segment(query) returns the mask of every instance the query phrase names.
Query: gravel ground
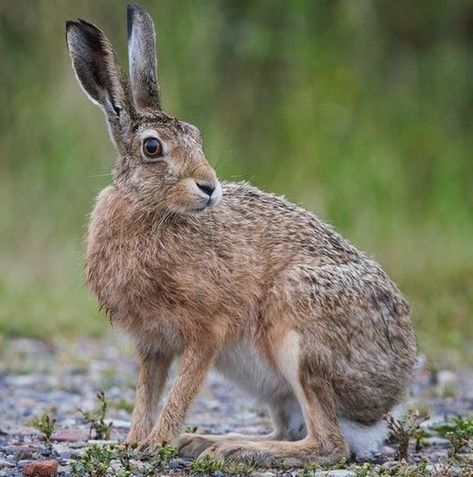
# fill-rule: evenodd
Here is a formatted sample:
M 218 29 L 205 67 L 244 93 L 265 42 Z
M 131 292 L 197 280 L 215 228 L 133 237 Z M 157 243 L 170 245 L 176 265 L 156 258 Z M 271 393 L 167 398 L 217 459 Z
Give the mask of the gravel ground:
M 110 406 L 107 416 L 112 421 L 111 440 L 122 442 L 129 428 L 131 406 L 133 402 L 136 367 L 131 347 L 120 337 L 113 335 L 101 340 L 83 339 L 74 342 L 66 341 L 49 345 L 39 341 L 20 339 L 5 341 L 0 352 L 0 477 L 18 476 L 28 472 L 28 464 L 46 459 L 58 461 L 58 475 L 71 475 L 71 463 L 80 458 L 86 448 L 93 442 L 89 438 L 89 426 L 84 420 L 78 409 L 91 410 L 97 407 L 97 393 L 104 389 Z M 188 426 L 198 426 L 198 432 L 219 434 L 234 431 L 251 434 L 268 432 L 272 427 L 266 411 L 216 374 L 211 373 L 187 420 Z M 421 358 L 409 407 L 427 409 L 431 417 L 423 426 L 427 431 L 437 424 L 456 415 L 469 416 L 473 415 L 473 370 L 454 373 L 446 370 L 431 374 Z M 444 462 L 449 448 L 449 442 L 435 434 L 426 438 L 420 452 L 411 451 L 412 462 L 428 458 L 431 466 L 425 475 L 473 475 L 473 454 L 464 454 L 461 460 L 472 463 L 463 466 L 463 470 L 454 465 L 448 472 L 435 474 L 435 463 Z M 56 417 L 56 430 L 50 448 L 45 444 L 40 433 L 31 426 L 31 419 L 45 412 Z M 381 455 L 375 456 L 373 464 L 387 468 L 395 466 L 396 445 L 392 443 L 385 446 Z M 174 458 L 164 473 L 184 475 L 190 472 L 189 462 Z M 275 474 L 296 475 L 302 470 L 278 471 L 274 470 L 253 473 L 268 477 Z M 352 471 L 339 469 L 334 475 L 363 475 Z M 305 475 L 328 475 L 305 469 Z M 217 470 L 215 476 L 223 474 Z

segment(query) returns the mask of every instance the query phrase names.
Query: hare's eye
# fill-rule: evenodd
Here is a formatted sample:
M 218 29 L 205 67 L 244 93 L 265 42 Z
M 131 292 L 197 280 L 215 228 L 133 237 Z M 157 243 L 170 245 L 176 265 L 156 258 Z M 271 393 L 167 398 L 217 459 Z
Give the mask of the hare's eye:
M 153 137 L 149 137 L 144 140 L 143 145 L 143 152 L 145 156 L 152 159 L 156 159 L 162 155 L 162 146 L 161 142 L 157 139 Z

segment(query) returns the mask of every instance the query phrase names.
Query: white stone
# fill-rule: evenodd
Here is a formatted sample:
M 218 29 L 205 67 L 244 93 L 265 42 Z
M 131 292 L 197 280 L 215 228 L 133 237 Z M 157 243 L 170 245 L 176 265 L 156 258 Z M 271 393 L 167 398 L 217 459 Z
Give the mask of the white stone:
M 322 471 L 318 471 L 314 472 L 313 477 L 356 477 L 356 473 L 354 471 L 343 469 L 335 469 L 337 470 Z
M 454 385 L 456 385 L 458 381 L 458 377 L 457 374 L 451 371 L 447 370 L 444 370 L 437 373 L 437 382 L 440 387 L 446 387 Z

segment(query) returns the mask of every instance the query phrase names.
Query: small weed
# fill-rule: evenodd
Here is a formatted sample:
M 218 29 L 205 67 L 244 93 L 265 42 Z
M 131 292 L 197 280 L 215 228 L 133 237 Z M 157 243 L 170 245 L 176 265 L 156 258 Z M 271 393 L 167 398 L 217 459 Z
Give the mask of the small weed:
M 141 475 L 144 477 L 153 477 L 161 474 L 166 465 L 177 455 L 177 449 L 171 446 L 165 446 L 149 455 L 145 455 L 139 450 L 137 445 L 109 446 L 103 446 L 95 444 L 86 449 L 80 460 L 80 461 L 71 464 L 71 477 L 129 477 L 137 475 Z
M 100 391 L 97 395 L 99 402 L 98 408 L 94 411 L 86 411 L 79 409 L 85 421 L 90 425 L 89 432 L 89 437 L 91 437 L 94 432 L 94 439 L 103 439 L 108 440 L 110 438 L 112 423 L 107 424 L 105 421 L 106 416 L 108 407 L 108 403 L 104 392 Z
M 463 449 L 473 449 L 473 418 L 464 418 L 457 416 L 447 423 L 436 427 L 437 432 L 450 441 L 452 447 L 449 451 L 449 458 L 456 458 L 459 452 Z
M 364 463 L 363 465 L 358 467 L 358 466 L 354 469 L 356 477 L 370 477 L 376 474 L 373 474 L 374 471 L 370 463 Z
M 387 414 L 384 418 L 387 423 L 388 428 L 394 441 L 398 443 L 398 460 L 408 460 L 408 454 L 409 442 L 411 438 L 416 438 L 416 445 L 420 445 L 420 425 L 430 417 L 427 414 L 416 411 L 409 411 L 403 420 L 397 419 L 391 414 Z
M 208 456 L 204 456 L 206 457 L 195 459 L 191 464 L 191 470 L 196 473 L 201 474 L 212 474 L 217 471 L 223 471 L 224 464 L 220 461 L 213 459 Z
M 203 474 L 210 475 L 219 472 L 228 475 L 250 475 L 252 471 L 251 467 L 240 464 L 225 463 L 221 461 L 213 459 L 208 456 L 199 459 L 195 459 L 191 464 L 191 469 L 194 474 Z
M 115 452 L 108 446 L 101 446 L 96 443 L 85 450 L 79 462 L 72 463 L 71 470 L 72 477 L 105 477 L 105 476 L 110 468 L 112 460 L 115 458 Z
M 349 462 L 347 458 L 342 458 L 333 465 L 332 468 L 339 470 L 347 469 L 348 467 Z
M 111 401 L 109 406 L 115 408 L 113 409 L 123 410 L 128 411 L 126 412 L 132 413 L 134 408 L 134 404 L 130 401 L 125 399 L 119 399 L 121 400 Z
M 305 464 L 303 467 L 302 476 L 305 477 L 313 477 L 315 473 L 321 470 L 321 468 L 319 464 L 315 463 L 311 463 L 309 464 Z
M 159 460 L 160 464 L 163 464 L 168 462 L 177 456 L 177 450 L 174 446 L 166 445 L 158 449 L 155 455 L 155 459 Z
M 55 430 L 56 426 L 56 419 L 52 417 L 47 413 L 43 413 L 40 417 L 35 417 L 31 419 L 30 424 L 35 428 L 41 432 L 43 438 L 48 445 L 52 444 L 51 443 L 50 439 Z
M 453 399 L 457 397 L 458 395 L 458 387 L 454 384 L 448 384 L 439 388 L 438 393 L 438 397 L 442 399 Z
M 139 456 L 138 444 L 128 445 L 130 444 L 125 444 L 116 450 L 116 454 L 115 456 L 119 461 L 122 469 L 120 473 L 119 477 L 130 477 L 133 473 L 132 464 L 132 460 L 138 460 Z
M 403 463 L 400 463 L 388 468 L 380 466 L 374 466 L 369 463 L 364 463 L 363 465 L 354 467 L 352 469 L 355 473 L 356 477 L 424 477 L 430 476 L 427 469 L 427 462 L 421 462 L 423 463 L 411 465 Z
M 425 443 L 425 439 L 429 437 L 430 433 L 424 429 L 419 427 L 413 431 L 413 437 L 415 440 L 415 452 L 420 452 Z
M 184 432 L 187 433 L 196 433 L 198 428 L 198 426 L 187 426 L 184 428 Z

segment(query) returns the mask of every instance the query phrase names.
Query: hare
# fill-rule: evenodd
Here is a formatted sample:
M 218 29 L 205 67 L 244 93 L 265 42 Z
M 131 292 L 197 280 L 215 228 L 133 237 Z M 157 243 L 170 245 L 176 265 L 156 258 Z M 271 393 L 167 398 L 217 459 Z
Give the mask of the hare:
M 127 15 L 130 80 L 125 77 L 109 41 L 99 28 L 83 20 L 67 21 L 67 43 L 76 77 L 88 97 L 103 109 L 118 156 L 113 167 L 113 183 L 100 192 L 88 226 L 86 273 L 89 285 L 114 326 L 130 335 L 136 345 L 139 369 L 134 410 L 128 440 L 152 449 L 167 443 L 177 445 L 182 455 L 234 460 L 265 466 L 283 461 L 298 465 L 309 461 L 332 462 L 353 453 L 364 455 L 376 450 L 384 439 L 383 415 L 404 399 L 416 356 L 415 337 L 411 327 L 409 307 L 398 288 L 375 261 L 349 243 L 315 215 L 281 198 L 261 191 L 245 183 L 221 183 L 205 158 L 200 130 L 162 111 L 158 82 L 155 32 L 151 16 L 137 5 L 129 5 Z M 191 404 L 212 366 L 268 407 L 274 420 L 274 432 L 266 436 L 179 435 Z M 180 358 L 177 376 L 158 415 L 160 399 L 173 359 Z

